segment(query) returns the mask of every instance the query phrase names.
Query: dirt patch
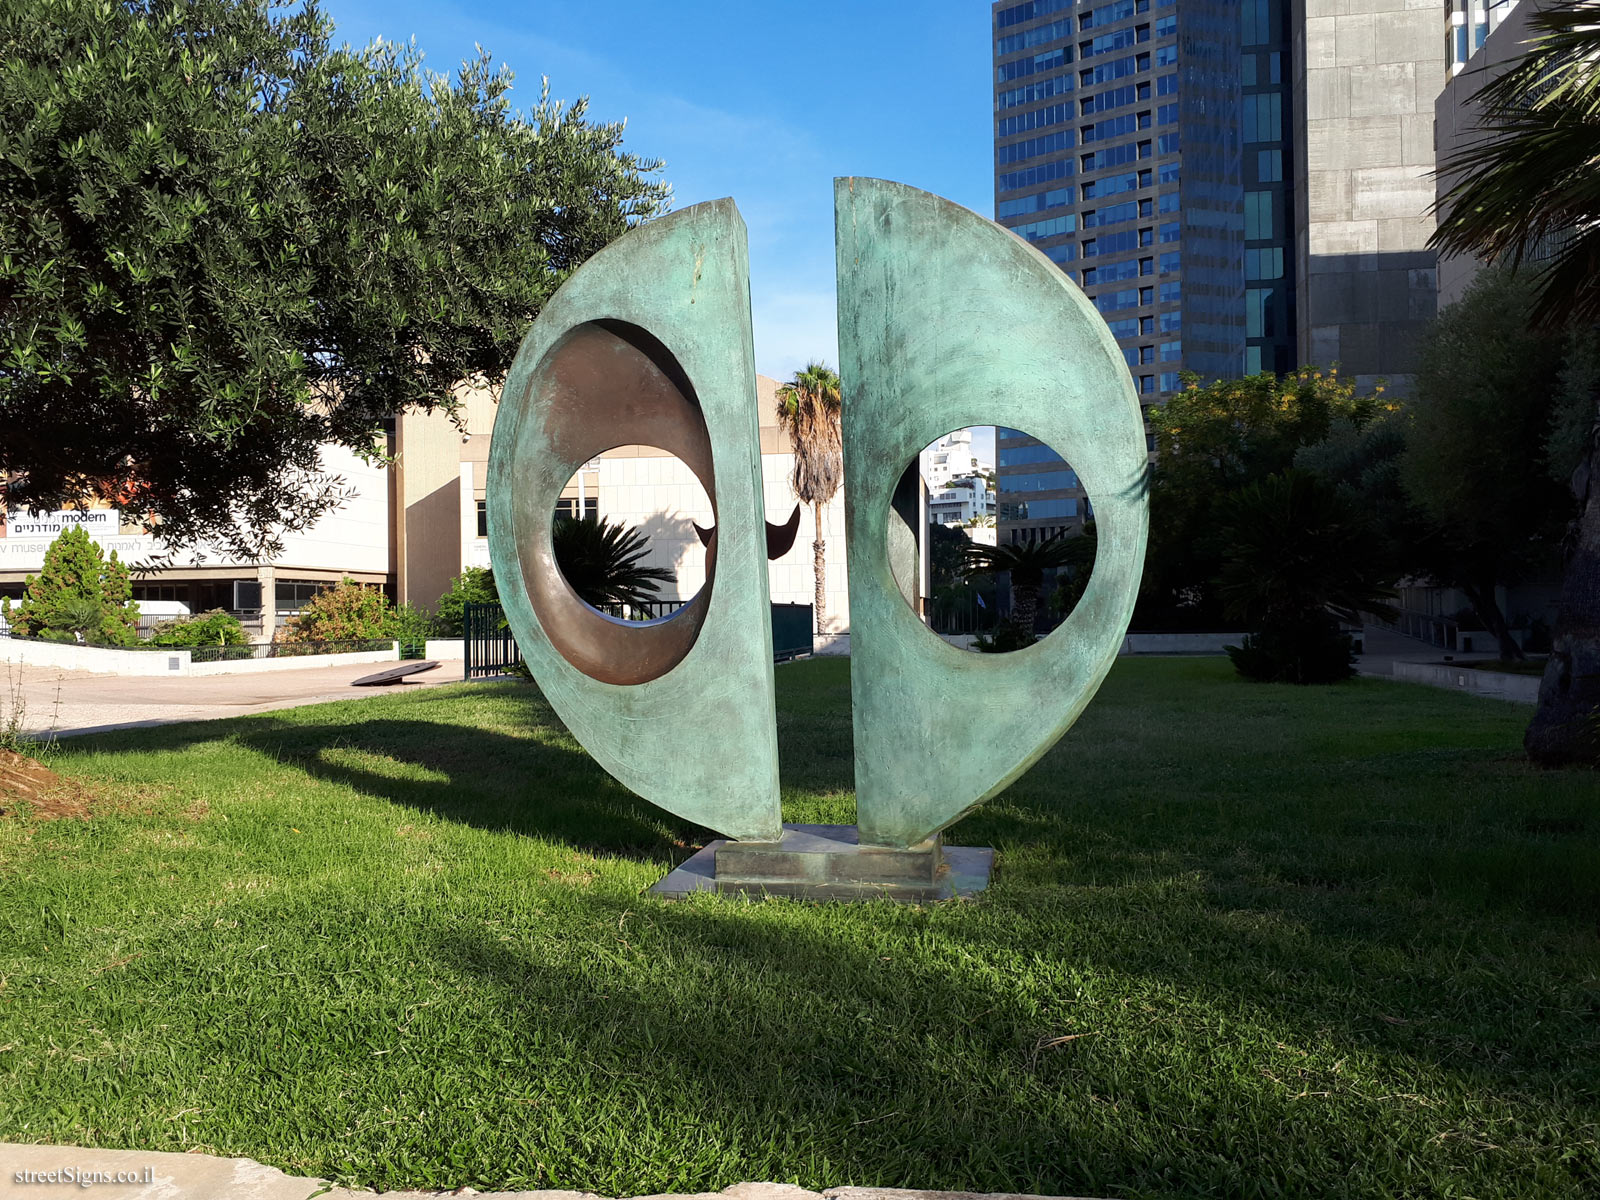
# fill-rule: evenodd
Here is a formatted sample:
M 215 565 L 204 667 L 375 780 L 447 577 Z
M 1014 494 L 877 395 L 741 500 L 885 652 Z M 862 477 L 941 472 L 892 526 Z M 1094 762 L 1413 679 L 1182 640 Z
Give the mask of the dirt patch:
M 21 810 L 28 811 L 35 819 L 88 818 L 93 793 L 81 785 L 64 779 L 35 760 L 8 750 L 0 749 L 0 815 L 8 815 Z

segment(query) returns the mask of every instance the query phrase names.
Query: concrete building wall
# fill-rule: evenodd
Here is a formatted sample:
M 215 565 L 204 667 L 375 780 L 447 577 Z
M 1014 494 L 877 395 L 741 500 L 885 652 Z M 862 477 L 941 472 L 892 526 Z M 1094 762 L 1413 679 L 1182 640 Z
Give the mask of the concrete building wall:
M 1450 80 L 1437 99 L 1435 109 L 1436 150 L 1440 164 L 1467 148 L 1482 137 L 1477 127 L 1478 107 L 1472 100 L 1473 95 L 1521 57 L 1530 34 L 1528 19 L 1544 5 L 1533 0 L 1525 0 L 1513 7 L 1503 6 L 1491 11 L 1504 13 L 1483 44 Z M 1458 301 L 1483 264 L 1474 257 L 1441 255 L 1439 262 L 1438 302 L 1442 306 Z M 1436 184 L 1436 195 L 1440 202 L 1459 180 L 1458 174 L 1441 171 Z
M 1293 72 L 1297 89 L 1299 132 L 1295 148 L 1299 356 L 1301 364 L 1339 365 L 1363 385 L 1384 377 L 1398 382 L 1415 369 L 1417 338 L 1436 309 L 1436 257 L 1425 245 L 1433 229 L 1433 104 L 1447 77 L 1442 35 L 1446 23 L 1437 0 L 1294 0 Z

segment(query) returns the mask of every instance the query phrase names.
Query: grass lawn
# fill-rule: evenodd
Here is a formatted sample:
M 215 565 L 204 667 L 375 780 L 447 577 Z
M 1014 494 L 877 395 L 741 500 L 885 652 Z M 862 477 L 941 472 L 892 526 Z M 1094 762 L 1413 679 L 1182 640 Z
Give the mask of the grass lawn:
M 1071 734 L 1007 794 L 953 828 L 950 841 L 1000 849 L 998 879 L 982 901 L 931 907 L 647 900 L 638 894 L 707 836 L 636 800 L 588 760 L 531 686 L 465 686 L 72 741 L 51 764 L 103 796 L 91 821 L 0 818 L 0 1139 L 246 1155 L 286 1169 L 373 1187 L 582 1188 L 613 1196 L 721 1187 L 743 1179 L 1114 1196 L 1600 1196 L 1600 777 L 1537 772 L 1518 760 L 1527 707 L 1375 679 L 1310 690 L 1237 682 L 1225 660 L 1123 660 Z M 787 820 L 853 821 L 847 662 L 827 659 L 777 672 Z

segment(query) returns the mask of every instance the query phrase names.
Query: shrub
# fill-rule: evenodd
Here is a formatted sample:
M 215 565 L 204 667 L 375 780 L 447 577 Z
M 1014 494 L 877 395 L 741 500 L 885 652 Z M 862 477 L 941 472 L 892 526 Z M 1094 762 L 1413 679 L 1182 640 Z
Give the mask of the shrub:
M 377 588 L 346 578 L 339 585 L 319 591 L 299 614 L 285 623 L 275 640 L 278 645 L 307 647 L 313 643 L 394 640 L 413 645 L 425 641 L 437 628 L 434 618 L 411 605 L 393 606 L 387 595 Z M 296 652 L 292 650 L 280 650 L 279 654 Z M 297 652 L 308 653 L 309 648 Z
M 473 566 L 451 581 L 450 587 L 440 598 L 437 605 L 438 628 L 441 635 L 457 637 L 464 633 L 463 612 L 465 604 L 499 603 L 499 596 L 492 570 Z
M 1339 682 L 1354 674 L 1354 649 L 1352 637 L 1340 632 L 1334 619 L 1322 613 L 1304 613 L 1266 623 L 1259 633 L 1244 636 L 1241 645 L 1225 647 L 1239 674 L 1255 681 L 1306 684 Z
M 985 653 L 1002 653 L 1023 649 L 1034 644 L 1037 640 L 1031 630 L 1025 628 L 1014 620 L 1008 620 L 999 625 L 991 635 L 978 635 L 974 641 L 974 650 Z
M 373 640 L 390 636 L 387 631 L 392 612 L 388 597 L 379 589 L 345 578 L 339 585 L 319 591 L 297 616 L 288 620 L 276 636 L 275 641 L 291 644 L 319 642 Z
M 150 644 L 163 647 L 182 648 L 205 646 L 240 646 L 248 644 L 248 636 L 239 621 L 230 614 L 221 610 L 212 610 L 197 616 L 166 621 L 157 626 L 148 639 Z

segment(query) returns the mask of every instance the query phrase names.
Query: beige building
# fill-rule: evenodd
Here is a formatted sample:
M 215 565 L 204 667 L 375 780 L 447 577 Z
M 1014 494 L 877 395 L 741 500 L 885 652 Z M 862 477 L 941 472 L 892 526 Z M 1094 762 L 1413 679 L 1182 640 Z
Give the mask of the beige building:
M 394 479 L 397 600 L 431 608 L 463 568 L 489 565 L 485 508 L 487 463 L 496 407 L 493 393 L 479 390 L 466 395 L 459 428 L 444 414 L 407 413 L 396 420 Z M 645 532 L 651 547 L 645 563 L 672 571 L 678 583 L 662 587 L 663 600 L 688 600 L 704 583 L 705 555 L 694 525 L 708 528 L 713 522 L 709 499 L 685 464 L 658 448 L 628 445 L 608 450 L 587 464 L 562 495 L 562 506 L 571 513 L 604 518 Z M 758 374 L 757 383 L 766 520 L 780 525 L 788 521 L 798 503 L 791 487 L 792 445 L 775 420 L 777 381 Z M 813 604 L 813 550 L 816 522 L 810 507 L 801 505 L 798 534 L 787 553 L 768 564 L 772 602 Z M 822 534 L 825 542 L 826 630 L 837 633 L 849 629 L 842 490 L 822 511 Z
M 158 619 L 222 609 L 236 613 L 254 636 L 269 641 L 276 626 L 299 610 L 316 591 L 347 577 L 383 587 L 395 572 L 390 533 L 391 481 L 385 468 L 340 447 L 328 446 L 323 449 L 322 469 L 342 477 L 351 494 L 343 506 L 306 531 L 285 535 L 283 552 L 270 561 L 242 561 L 214 547 L 175 552 L 158 537 L 125 520 L 118 510 L 106 504 L 83 512 L 36 513 L 0 508 L 0 595 L 20 600 L 27 576 L 40 572 L 47 547 L 68 523 L 81 525 L 106 554 L 115 551 L 121 561 L 134 568 L 133 593 L 147 625 Z
M 479 388 L 466 394 L 456 422 L 445 413 L 407 413 L 396 418 L 389 464 L 369 463 L 340 447 L 325 448 L 323 468 L 343 477 L 352 497 L 306 532 L 286 536 L 284 552 L 269 562 L 240 562 L 209 548 L 139 572 L 138 564 L 154 564 L 171 551 L 156 538 L 124 523 L 115 509 L 39 514 L 0 511 L 0 595 L 20 599 L 27 575 L 39 573 L 47 546 L 67 523 L 82 525 L 105 551 L 136 567 L 134 593 L 146 622 L 218 609 L 234 612 L 259 640 L 267 640 L 317 592 L 345 578 L 391 589 L 396 601 L 431 610 L 464 568 L 490 566 L 485 509 L 486 468 L 497 406 L 494 392 Z M 570 514 L 605 518 L 645 532 L 651 546 L 645 563 L 669 569 L 677 581 L 660 589 L 663 601 L 689 600 L 704 583 L 705 554 L 694 525 L 713 525 L 709 499 L 686 465 L 654 447 L 627 445 L 608 450 L 586 465 L 564 492 L 560 507 Z M 757 376 L 766 519 L 781 526 L 798 506 L 790 482 L 793 448 L 775 419 L 777 381 Z M 812 605 L 815 516 L 809 506 L 800 506 L 798 533 L 788 553 L 768 564 L 772 602 Z M 825 629 L 836 634 L 849 630 L 842 489 L 822 511 L 826 583 Z

